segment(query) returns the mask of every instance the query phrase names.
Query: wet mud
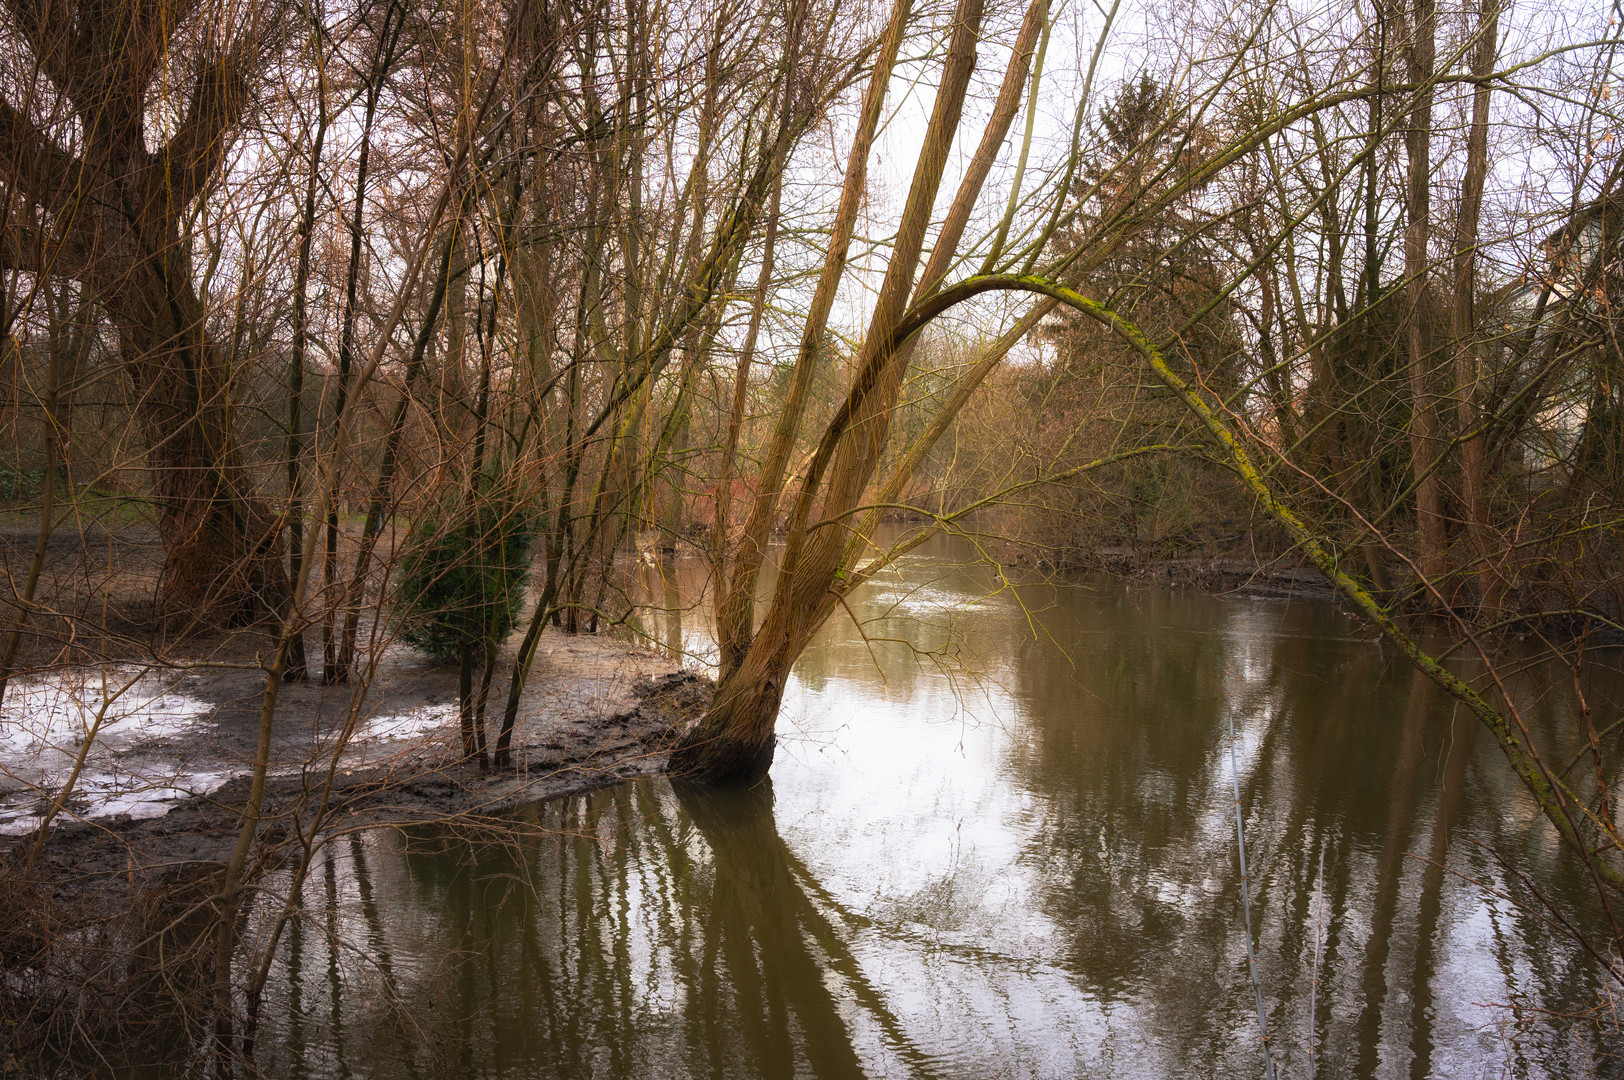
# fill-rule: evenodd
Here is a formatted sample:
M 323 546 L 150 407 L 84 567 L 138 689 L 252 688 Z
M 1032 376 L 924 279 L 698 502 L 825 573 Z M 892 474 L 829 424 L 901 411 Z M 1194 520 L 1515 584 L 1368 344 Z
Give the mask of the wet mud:
M 496 820 L 519 806 L 658 772 L 671 741 L 709 702 L 710 682 L 653 652 L 607 637 L 544 637 L 544 642 L 522 701 L 512 769 L 487 771 L 461 754 L 456 703 L 456 670 L 401 649 L 387 649 L 363 694 L 355 687 L 294 683 L 284 686 L 279 699 L 261 829 L 268 851 L 308 831 L 332 774 L 325 831 L 437 820 Z M 263 674 L 244 667 L 149 669 L 106 664 L 13 681 L 0 722 L 0 847 L 29 847 L 92 730 L 95 734 L 73 790 L 50 825 L 41 868 L 64 889 L 83 895 L 124 892 L 152 873 L 168 876 L 228 859 L 249 794 L 264 681 Z M 486 721 L 494 739 L 502 702 L 498 682 Z

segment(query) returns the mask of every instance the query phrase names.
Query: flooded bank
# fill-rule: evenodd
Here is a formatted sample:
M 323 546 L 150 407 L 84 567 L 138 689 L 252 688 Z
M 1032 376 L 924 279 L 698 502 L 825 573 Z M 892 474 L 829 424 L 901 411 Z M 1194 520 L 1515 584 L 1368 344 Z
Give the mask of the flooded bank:
M 1592 1010 L 1603 993 L 1593 965 L 1549 927 L 1553 913 L 1594 931 L 1594 896 L 1475 724 L 1360 625 L 1321 602 L 1207 596 L 1102 582 L 1008 587 L 952 542 L 916 552 L 852 604 L 861 629 L 839 615 L 797 665 L 770 784 L 742 792 L 699 792 L 650 779 L 528 810 L 509 839 L 433 827 L 360 833 L 330 848 L 302 898 L 312 917 L 287 941 L 274 984 L 276 1023 L 260 1045 L 261 1067 L 286 1076 L 458 1074 L 477 1077 L 1256 1076 L 1262 1072 L 1235 858 L 1234 777 L 1239 776 L 1251 863 L 1252 913 L 1276 1064 L 1304 1076 L 1311 1040 L 1325 1076 L 1607 1075 L 1612 1044 L 1597 1026 L 1527 1022 L 1532 1013 Z M 645 613 L 644 630 L 702 660 L 707 646 L 700 567 L 676 564 L 648 595 L 681 600 Z M 1564 760 L 1579 748 L 1564 671 L 1522 674 L 1525 715 L 1546 753 Z M 1599 674 L 1587 689 L 1598 715 L 1617 714 L 1619 681 Z M 1540 912 L 1500 859 L 1535 878 L 1555 910 Z
M 255 665 L 181 661 L 164 664 L 71 664 L 11 679 L 0 713 L 0 838 L 32 834 L 59 800 L 53 826 L 110 829 L 138 847 L 151 848 L 150 838 L 129 836 L 129 825 L 164 817 L 180 807 L 195 809 L 230 783 L 252 774 L 266 673 Z M 324 773 L 336 752 L 341 773 L 403 780 L 460 764 L 461 755 L 456 702 L 456 667 L 430 661 L 400 644 L 378 643 L 378 665 L 363 685 L 324 685 L 315 679 L 282 685 L 268 763 L 272 787 L 298 798 L 307 775 Z M 624 741 L 624 732 L 600 730 L 644 706 L 643 683 L 665 677 L 675 667 L 659 650 L 606 637 L 552 638 L 540 652 L 522 700 L 515 758 L 524 771 L 544 776 L 553 762 L 586 760 Z M 432 799 L 417 809 L 432 813 Z M 72 778 L 68 799 L 59 797 Z

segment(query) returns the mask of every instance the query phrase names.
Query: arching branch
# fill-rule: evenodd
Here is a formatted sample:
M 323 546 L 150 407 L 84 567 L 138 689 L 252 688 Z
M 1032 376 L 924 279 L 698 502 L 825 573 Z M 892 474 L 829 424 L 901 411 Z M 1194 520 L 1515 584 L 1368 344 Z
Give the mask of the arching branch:
M 1585 806 L 1545 767 L 1515 711 L 1509 717 L 1423 648 L 1372 594 L 1343 570 L 1329 546 L 1271 487 L 1226 419 L 1167 360 L 1161 349 L 1130 320 L 1066 286 L 1037 275 L 984 275 L 948 287 L 915 306 L 899 325 L 892 341 L 892 349 L 958 303 L 988 292 L 1024 292 L 1049 297 L 1106 327 L 1134 350 L 1157 378 L 1191 412 L 1265 511 L 1288 532 L 1337 591 L 1377 627 L 1420 671 L 1471 712 L 1489 729 L 1520 781 L 1564 841 L 1599 878 L 1615 888 L 1624 887 L 1624 874 L 1597 859 L 1578 829 Z M 824 442 L 831 445 L 843 431 L 855 399 L 873 389 L 874 377 L 861 373 Z

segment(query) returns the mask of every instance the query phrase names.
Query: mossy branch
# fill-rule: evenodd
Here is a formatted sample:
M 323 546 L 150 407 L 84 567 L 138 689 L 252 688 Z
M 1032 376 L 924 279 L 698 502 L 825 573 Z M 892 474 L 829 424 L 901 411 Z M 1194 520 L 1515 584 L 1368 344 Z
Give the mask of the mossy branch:
M 1229 464 L 1267 513 L 1286 530 L 1331 584 L 1426 676 L 1474 714 L 1489 730 L 1526 790 L 1565 842 L 1603 882 L 1614 888 L 1624 888 L 1624 874 L 1599 860 L 1579 832 L 1569 802 L 1582 805 L 1544 765 L 1535 749 L 1499 709 L 1427 651 L 1364 586 L 1344 571 L 1325 540 L 1273 491 L 1237 434 L 1192 385 L 1171 366 L 1160 348 L 1135 324 L 1099 302 L 1039 275 L 982 275 L 945 289 L 916 306 L 898 327 L 895 341 L 901 342 L 953 306 L 982 293 L 1020 291 L 1050 297 L 1105 326 L 1137 352 L 1158 379 L 1198 419 Z

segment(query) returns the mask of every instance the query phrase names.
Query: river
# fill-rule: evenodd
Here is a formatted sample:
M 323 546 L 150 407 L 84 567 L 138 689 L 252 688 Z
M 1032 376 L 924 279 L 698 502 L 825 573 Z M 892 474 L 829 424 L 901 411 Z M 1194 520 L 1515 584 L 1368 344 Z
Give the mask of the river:
M 771 782 L 749 791 L 680 792 L 664 781 L 636 782 L 527 811 L 514 837 L 447 828 L 373 831 L 336 840 L 306 885 L 310 918 L 294 924 L 271 986 L 258 1059 L 268 1075 L 528 1077 L 1258 1077 L 1264 1072 L 1236 853 L 1235 780 L 1239 781 L 1251 875 L 1251 918 L 1274 1061 L 1283 1076 L 1306 1077 L 1312 1045 L 1321 1077 L 1611 1076 L 1597 1026 L 1535 1019 L 1595 1007 L 1602 991 L 1594 966 L 1550 927 L 1559 916 L 1594 932 L 1594 898 L 1486 735 L 1365 627 L 1320 600 L 1217 596 L 1098 580 L 1014 585 L 976 559 L 969 541 L 945 538 L 912 553 L 835 617 L 800 661 L 785 700 Z M 645 596 L 670 608 L 642 613 L 655 640 L 702 660 L 709 648 L 700 565 L 644 566 Z M 1545 756 L 1565 763 L 1579 748 L 1568 669 L 1530 667 L 1515 684 Z M 1586 687 L 1599 722 L 1618 713 L 1620 682 L 1597 677 Z M 1500 861 L 1537 881 L 1547 911 Z

